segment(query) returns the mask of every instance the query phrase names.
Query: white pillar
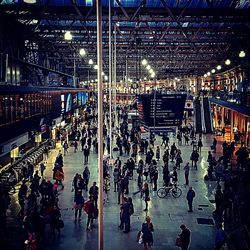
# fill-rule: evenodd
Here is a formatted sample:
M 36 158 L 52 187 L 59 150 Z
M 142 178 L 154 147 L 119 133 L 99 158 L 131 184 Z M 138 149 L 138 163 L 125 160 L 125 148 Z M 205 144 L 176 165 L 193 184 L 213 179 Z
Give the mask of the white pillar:
M 111 0 L 109 0 L 109 114 L 110 124 L 109 128 L 110 144 L 110 159 L 112 159 L 112 27 L 111 6 Z
M 102 2 L 101 0 L 97 0 L 96 3 L 97 3 L 96 7 L 97 15 L 97 49 L 98 81 L 98 159 L 99 181 L 99 191 L 98 206 L 99 210 L 98 221 L 98 250 L 103 250 L 104 248 L 103 235 L 103 93 L 102 70 Z

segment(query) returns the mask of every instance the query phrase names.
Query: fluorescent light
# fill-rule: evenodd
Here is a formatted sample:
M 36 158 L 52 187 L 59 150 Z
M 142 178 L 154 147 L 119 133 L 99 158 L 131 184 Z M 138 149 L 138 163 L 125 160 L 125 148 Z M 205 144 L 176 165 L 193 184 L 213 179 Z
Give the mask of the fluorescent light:
M 230 65 L 231 63 L 231 62 L 228 58 L 225 62 L 226 65 Z
M 108 81 L 106 80 L 108 80 L 108 76 L 105 75 L 104 78 L 104 80 Z
M 67 40 L 72 40 L 72 36 L 70 32 L 71 31 L 66 31 L 64 35 L 64 39 Z
M 89 59 L 88 63 L 89 65 L 93 65 L 93 60 L 91 59 Z
M 151 74 L 155 72 L 153 70 L 152 67 L 149 71 L 150 74 L 151 72 Z
M 145 66 L 147 65 L 147 60 L 145 59 L 142 60 L 142 65 Z
M 221 68 L 221 65 L 219 65 L 215 68 L 217 68 L 217 70 L 221 70 L 222 66 Z
M 32 4 L 36 3 L 36 0 L 23 0 L 23 2 L 28 4 Z
M 216 72 L 214 68 L 213 70 L 212 68 L 211 73 L 215 73 Z
M 149 70 L 151 69 L 151 66 L 149 65 L 147 65 L 146 69 Z
M 209 72 L 207 72 L 207 76 L 210 76 L 212 74 Z
M 98 65 L 94 65 L 94 69 L 97 70 L 98 69 Z
M 239 56 L 241 58 L 245 57 L 246 55 L 244 51 L 240 51 Z
M 80 56 L 85 56 L 86 54 L 86 52 L 84 48 L 81 48 L 79 51 Z
M 207 76 L 207 74 L 204 74 L 205 79 Z

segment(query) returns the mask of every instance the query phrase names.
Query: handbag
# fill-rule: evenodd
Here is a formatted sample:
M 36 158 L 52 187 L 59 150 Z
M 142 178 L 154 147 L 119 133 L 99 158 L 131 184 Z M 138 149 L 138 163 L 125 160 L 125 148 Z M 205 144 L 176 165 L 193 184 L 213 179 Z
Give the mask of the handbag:
M 140 230 L 137 235 L 137 241 L 140 245 L 141 244 L 143 243 L 143 234 Z
M 176 240 L 175 245 L 178 247 L 182 247 L 182 241 L 180 237 L 177 237 Z

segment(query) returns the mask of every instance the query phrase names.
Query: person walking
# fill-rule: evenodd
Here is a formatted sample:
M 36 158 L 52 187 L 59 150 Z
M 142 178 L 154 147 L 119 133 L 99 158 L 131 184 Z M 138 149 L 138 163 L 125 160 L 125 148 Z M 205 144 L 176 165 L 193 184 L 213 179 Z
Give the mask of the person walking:
M 40 164 L 40 170 L 41 176 L 43 179 L 44 173 L 44 172 L 46 168 L 45 164 L 43 162 L 41 163 Z
M 89 193 L 90 196 L 93 196 L 94 204 L 94 205 L 97 209 L 98 205 L 97 206 L 98 197 L 98 187 L 96 186 L 96 182 L 93 182 L 93 184 L 90 188 Z
M 197 151 L 198 150 L 194 150 L 192 153 L 190 158 L 192 162 L 192 167 L 196 168 L 194 169 L 197 170 L 197 163 L 199 159 L 199 155 Z
M 81 218 L 82 210 L 84 203 L 84 199 L 82 195 L 82 192 L 80 191 L 78 191 L 75 197 L 74 202 L 75 215 L 75 219 L 74 222 L 78 221 L 77 220 L 77 217 L 80 222 Z
M 160 158 L 160 150 L 159 146 L 157 146 L 156 153 L 156 158 L 158 162 Z
M 187 225 L 182 224 L 180 227 L 182 231 L 181 232 L 179 235 L 181 244 L 180 248 L 182 249 L 180 250 L 188 250 L 190 242 L 191 231 L 185 226 Z
M 84 151 L 84 164 L 87 164 L 88 163 L 88 159 L 90 152 L 90 148 L 87 146 L 85 146 Z
M 187 162 L 183 169 L 184 170 L 185 180 L 185 185 L 188 186 L 189 184 L 189 173 L 190 169 L 189 162 Z
M 190 185 L 189 190 L 187 193 L 187 196 L 186 196 L 188 203 L 189 208 L 188 212 L 193 212 L 193 200 L 195 196 L 195 192 L 192 188 Z
M 203 146 L 203 144 L 201 138 L 199 138 L 197 146 L 198 146 L 198 150 L 200 153 Z
M 144 210 L 144 211 L 148 211 L 148 201 L 150 201 L 149 192 L 149 188 L 147 183 L 144 183 L 144 188 L 143 186 L 142 194 L 144 195 L 144 199 L 146 207 Z
M 227 238 L 224 230 L 223 229 L 222 225 L 220 222 L 217 226 L 217 230 L 215 240 L 215 245 L 214 250 L 221 250 L 223 246 L 224 246 L 226 242 L 226 238 Z
M 144 223 L 142 224 L 141 233 L 143 234 L 142 237 L 143 242 L 144 246 L 144 250 L 150 250 L 152 249 L 153 241 L 153 233 L 154 229 L 153 224 L 150 217 L 148 216 L 147 216 Z

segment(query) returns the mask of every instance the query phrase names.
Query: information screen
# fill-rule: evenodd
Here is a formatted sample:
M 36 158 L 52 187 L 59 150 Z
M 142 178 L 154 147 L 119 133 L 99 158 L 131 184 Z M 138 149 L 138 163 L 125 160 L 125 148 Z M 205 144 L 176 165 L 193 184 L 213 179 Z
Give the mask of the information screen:
M 149 127 L 155 127 L 153 126 L 159 127 L 178 126 L 181 124 L 183 115 L 186 97 L 186 94 L 163 94 L 158 93 L 154 94 L 150 94 L 142 95 L 138 96 L 138 110 L 142 123 Z

